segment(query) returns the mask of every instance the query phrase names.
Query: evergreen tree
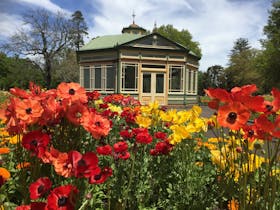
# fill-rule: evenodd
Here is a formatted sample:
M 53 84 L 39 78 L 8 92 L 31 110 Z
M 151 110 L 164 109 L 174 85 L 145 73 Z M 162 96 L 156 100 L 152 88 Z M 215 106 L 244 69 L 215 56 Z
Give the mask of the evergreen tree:
M 268 90 L 274 87 L 280 88 L 280 64 L 279 60 L 280 56 L 280 0 L 276 0 L 273 4 L 271 9 L 269 13 L 270 14 L 268 20 L 267 24 L 264 28 L 264 34 L 266 35 L 266 39 L 261 41 L 264 48 L 263 54 L 262 55 L 262 59 L 263 65 L 261 71 L 265 88 Z
M 87 29 L 88 31 L 88 28 L 84 19 L 83 15 L 81 11 L 77 10 L 72 14 L 72 18 L 71 20 L 73 24 L 72 29 L 73 29 L 72 33 L 72 37 L 73 43 L 72 43 L 77 51 L 78 50 L 80 49 L 80 46 L 84 45 L 84 43 L 83 36 L 88 34 Z

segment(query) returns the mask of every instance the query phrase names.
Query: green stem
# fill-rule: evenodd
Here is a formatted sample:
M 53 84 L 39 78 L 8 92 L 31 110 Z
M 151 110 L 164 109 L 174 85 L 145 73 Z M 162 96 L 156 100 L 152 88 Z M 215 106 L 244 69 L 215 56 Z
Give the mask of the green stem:
M 127 188 L 124 194 L 124 203 L 122 208 L 125 210 L 127 203 L 128 198 L 127 200 L 128 192 L 129 192 L 132 181 L 134 171 L 135 163 L 135 157 L 136 153 L 135 155 L 136 152 L 133 152 L 135 153 L 131 156 L 132 162 L 132 164 L 131 169 L 129 175 L 129 179 Z

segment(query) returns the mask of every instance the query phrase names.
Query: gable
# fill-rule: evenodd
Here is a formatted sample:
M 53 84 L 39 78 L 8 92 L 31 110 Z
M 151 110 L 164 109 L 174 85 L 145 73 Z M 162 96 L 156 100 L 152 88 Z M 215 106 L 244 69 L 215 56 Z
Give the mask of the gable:
M 187 49 L 180 45 L 156 33 L 154 33 L 149 35 L 148 35 L 138 39 L 132 41 L 124 44 L 121 46 L 128 46 L 138 48 L 147 48 L 162 49 L 181 50 L 187 50 Z

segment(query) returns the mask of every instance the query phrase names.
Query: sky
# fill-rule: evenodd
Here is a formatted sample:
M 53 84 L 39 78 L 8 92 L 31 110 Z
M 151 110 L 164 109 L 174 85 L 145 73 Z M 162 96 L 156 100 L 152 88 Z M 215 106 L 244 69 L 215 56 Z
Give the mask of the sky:
M 208 67 L 215 65 L 227 66 L 229 53 L 238 38 L 244 38 L 248 39 L 251 46 L 260 50 L 261 46 L 259 40 L 264 38 L 263 32 L 263 28 L 267 23 L 272 0 L 0 0 L 0 42 L 4 42 L 14 33 L 20 28 L 24 27 L 21 15 L 31 9 L 42 8 L 54 13 L 58 11 L 63 12 L 70 17 L 76 10 L 80 10 L 85 18 L 89 34 L 85 41 L 88 41 L 96 36 L 120 34 L 123 27 L 129 26 L 133 22 L 132 14 L 135 13 L 135 23 L 140 26 L 152 32 L 155 22 L 158 27 L 162 25 L 172 24 L 174 28 L 179 30 L 186 29 L 192 34 L 193 40 L 199 43 L 202 51 L 202 57 L 200 61 L 200 71 L 206 71 Z

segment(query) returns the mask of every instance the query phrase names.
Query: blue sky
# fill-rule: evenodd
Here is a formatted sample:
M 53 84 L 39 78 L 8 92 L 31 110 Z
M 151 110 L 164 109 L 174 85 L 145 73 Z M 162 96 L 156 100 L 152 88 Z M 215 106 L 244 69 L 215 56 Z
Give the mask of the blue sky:
M 157 26 L 171 24 L 176 28 L 180 30 L 185 29 L 189 30 L 193 37 L 193 40 L 199 42 L 201 47 L 203 56 L 200 62 L 200 70 L 205 71 L 209 66 L 216 65 L 227 66 L 228 55 L 233 46 L 233 42 L 240 37 L 247 38 L 252 46 L 259 49 L 261 47 L 259 41 L 263 36 L 263 27 L 267 22 L 268 12 L 271 7 L 271 0 L 0 0 L 0 41 L 4 41 L 15 32 L 18 28 L 22 27 L 22 22 L 21 15 L 30 9 L 43 8 L 55 13 L 59 10 L 66 13 L 70 16 L 74 11 L 79 10 L 83 13 L 89 28 L 89 35 L 87 40 L 97 36 L 112 34 L 120 34 L 122 29 L 132 23 L 132 13 L 135 12 L 135 21 L 138 25 L 151 31 L 156 21 Z

